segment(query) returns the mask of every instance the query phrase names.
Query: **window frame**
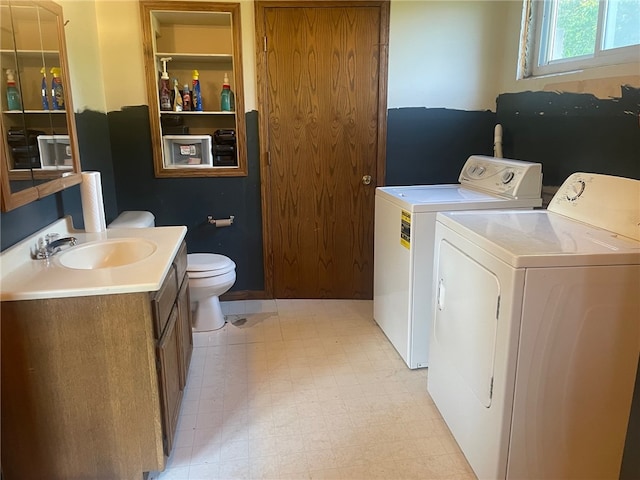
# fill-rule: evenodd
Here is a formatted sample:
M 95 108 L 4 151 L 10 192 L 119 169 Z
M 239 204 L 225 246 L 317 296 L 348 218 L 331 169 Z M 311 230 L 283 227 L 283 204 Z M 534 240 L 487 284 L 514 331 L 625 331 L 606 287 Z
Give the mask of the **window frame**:
M 606 8 L 609 0 L 600 0 L 594 54 L 557 60 L 545 60 L 548 56 L 546 49 L 550 40 L 549 32 L 550 26 L 550 12 L 556 0 L 524 0 L 523 23 L 521 53 L 520 78 L 525 78 L 567 73 L 605 66 L 640 63 L 640 44 L 605 50 L 601 48 Z

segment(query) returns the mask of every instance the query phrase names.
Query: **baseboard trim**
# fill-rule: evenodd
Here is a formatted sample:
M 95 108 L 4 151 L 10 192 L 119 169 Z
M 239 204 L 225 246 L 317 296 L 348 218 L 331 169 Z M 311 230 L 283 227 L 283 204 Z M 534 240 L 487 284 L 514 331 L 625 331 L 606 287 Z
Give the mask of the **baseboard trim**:
M 248 300 L 269 299 L 269 298 L 264 291 L 255 291 L 246 290 L 242 291 L 233 291 L 223 294 L 220 298 L 221 301 Z

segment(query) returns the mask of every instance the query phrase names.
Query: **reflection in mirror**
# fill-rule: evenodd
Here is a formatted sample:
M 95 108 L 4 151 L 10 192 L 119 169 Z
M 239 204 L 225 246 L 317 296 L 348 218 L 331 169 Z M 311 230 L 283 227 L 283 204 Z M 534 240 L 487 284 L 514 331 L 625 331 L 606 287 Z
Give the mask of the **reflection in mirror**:
M 36 138 L 30 139 L 21 133 L 26 131 L 26 126 L 21 92 L 23 91 L 19 75 L 16 33 L 12 11 L 12 6 L 3 3 L 0 7 L 0 69 L 2 73 L 2 81 L 6 83 L 6 98 L 1 99 L 3 118 L 2 137 L 7 139 L 4 154 L 9 164 L 11 175 L 9 179 L 12 191 L 17 192 L 34 186 L 29 152 L 33 150 L 33 143 Z M 24 12 L 34 13 L 36 9 L 32 7 Z M 6 132 L 4 127 L 5 123 L 7 125 Z
M 37 142 L 40 160 L 40 168 L 49 172 L 54 176 L 60 176 L 73 169 L 66 122 L 66 112 L 64 98 L 64 89 L 61 82 L 60 51 L 56 26 L 56 14 L 38 7 L 38 34 L 40 41 L 39 64 L 35 64 L 32 78 L 37 78 L 41 81 L 30 88 L 30 92 L 39 93 L 39 104 L 42 114 L 33 116 L 33 123 L 29 129 L 46 133 L 38 133 Z M 36 184 L 47 182 L 52 177 L 46 176 L 39 177 L 34 171 L 34 180 Z M 38 112 L 38 100 L 34 99 L 33 104 Z M 38 78 L 35 73 L 41 74 Z
M 11 209 L 33 200 L 61 190 L 80 181 L 74 118 L 68 76 L 62 19 L 62 11 L 59 5 L 49 1 L 34 1 L 0 0 L 0 68 L 2 72 L 2 113 L 1 132 L 3 141 L 2 176 L 2 188 L 3 210 Z

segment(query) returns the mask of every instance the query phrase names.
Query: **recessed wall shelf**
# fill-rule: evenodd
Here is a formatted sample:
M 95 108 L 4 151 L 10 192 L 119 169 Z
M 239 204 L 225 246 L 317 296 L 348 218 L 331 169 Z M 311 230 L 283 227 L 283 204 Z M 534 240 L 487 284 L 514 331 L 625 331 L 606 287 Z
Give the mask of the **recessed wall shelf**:
M 147 89 L 155 175 L 161 177 L 247 176 L 245 117 L 241 50 L 240 3 L 151 1 L 142 0 L 140 4 L 147 80 Z M 175 84 L 181 96 L 186 84 L 192 96 L 193 70 L 198 70 L 203 106 L 203 111 L 175 111 Z M 161 110 L 159 88 L 162 59 L 167 59 L 167 69 L 172 99 L 172 110 Z M 228 78 L 235 98 L 234 111 L 223 111 L 220 98 L 225 74 Z

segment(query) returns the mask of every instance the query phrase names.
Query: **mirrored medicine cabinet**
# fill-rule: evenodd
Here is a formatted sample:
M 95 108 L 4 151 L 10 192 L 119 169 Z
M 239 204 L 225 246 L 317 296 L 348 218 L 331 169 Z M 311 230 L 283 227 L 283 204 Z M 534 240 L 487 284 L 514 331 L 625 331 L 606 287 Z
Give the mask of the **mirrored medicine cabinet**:
M 0 132 L 2 139 L 0 165 L 1 211 L 11 210 L 81 182 L 80 165 L 67 58 L 62 7 L 51 1 L 30 1 L 0 0 L 0 69 L 1 73 L 0 104 L 1 111 Z

